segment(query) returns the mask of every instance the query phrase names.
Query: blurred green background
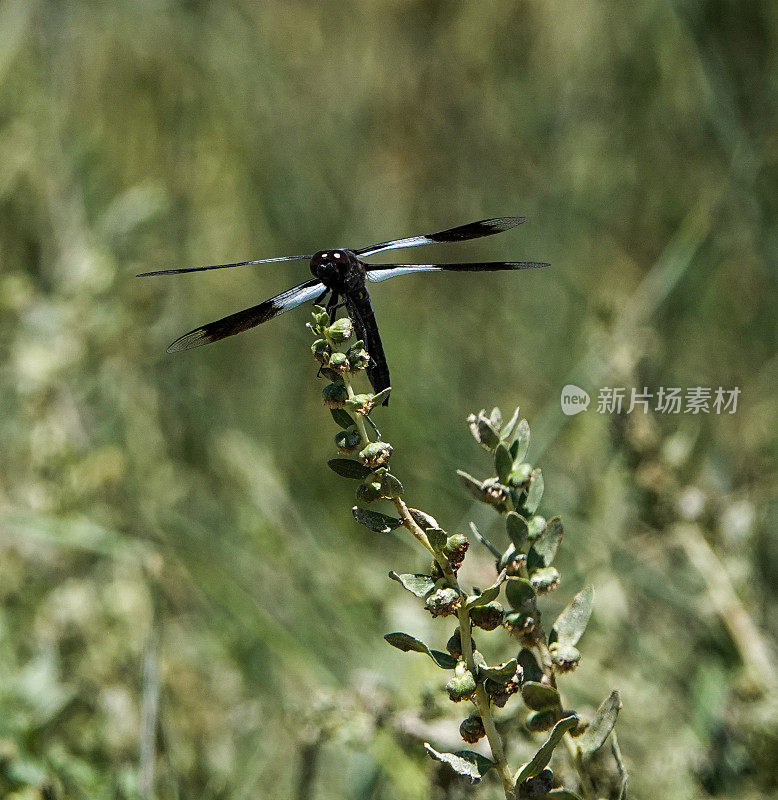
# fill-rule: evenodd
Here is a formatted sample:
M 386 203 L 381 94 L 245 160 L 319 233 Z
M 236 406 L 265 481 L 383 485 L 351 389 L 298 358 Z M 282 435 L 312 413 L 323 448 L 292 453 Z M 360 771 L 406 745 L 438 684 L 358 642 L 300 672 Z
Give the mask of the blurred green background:
M 777 460 L 778 8 L 774 2 L 655 2 L 264 2 L 2 0 L 0 4 L 0 595 L 0 796 L 19 798 L 412 798 L 469 796 L 469 788 L 450 783 L 421 752 L 421 737 L 450 745 L 462 712 L 438 700 L 442 674 L 428 661 L 389 649 L 381 635 L 401 628 L 442 646 L 450 631 L 411 603 L 385 573 L 424 569 L 425 559 L 402 536 L 373 536 L 351 519 L 352 487 L 326 470 L 334 428 L 320 398 L 303 310 L 213 347 L 167 357 L 165 345 L 194 326 L 260 301 L 308 275 L 305 263 L 140 281 L 136 272 L 359 245 L 503 214 L 526 214 L 530 222 L 497 238 L 435 250 L 435 258 L 547 259 L 552 269 L 509 275 L 412 276 L 377 286 L 372 293 L 396 387 L 391 407 L 376 413 L 411 501 L 457 531 L 473 518 L 498 539 L 489 516 L 470 502 L 453 475 L 458 466 L 485 478 L 490 465 L 463 425 L 469 411 L 520 404 L 534 431 L 530 457 L 547 475 L 543 513 L 562 513 L 568 533 L 559 558 L 563 581 L 547 606 L 556 611 L 587 581 L 595 584 L 595 615 L 582 645 L 583 665 L 563 686 L 572 703 L 586 710 L 616 687 L 625 702 L 618 729 L 635 796 L 670 799 L 778 797 L 778 730 L 772 650 L 778 630 Z M 600 387 L 739 386 L 742 393 L 736 415 L 601 415 L 562 416 L 558 396 L 568 381 L 596 396 Z M 489 582 L 490 560 L 478 553 L 471 579 Z M 531 745 L 517 741 L 511 759 L 518 762 Z M 477 796 L 500 795 L 488 782 Z

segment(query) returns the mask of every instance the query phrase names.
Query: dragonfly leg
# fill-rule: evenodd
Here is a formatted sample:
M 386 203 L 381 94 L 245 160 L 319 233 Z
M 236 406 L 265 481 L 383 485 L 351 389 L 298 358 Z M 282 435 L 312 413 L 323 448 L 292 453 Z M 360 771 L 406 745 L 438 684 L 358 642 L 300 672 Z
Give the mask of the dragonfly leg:
M 339 297 L 337 292 L 333 291 L 331 296 L 327 304 L 326 309 L 330 317 L 330 324 L 334 323 L 337 310 L 345 304 L 342 302 L 338 303 Z

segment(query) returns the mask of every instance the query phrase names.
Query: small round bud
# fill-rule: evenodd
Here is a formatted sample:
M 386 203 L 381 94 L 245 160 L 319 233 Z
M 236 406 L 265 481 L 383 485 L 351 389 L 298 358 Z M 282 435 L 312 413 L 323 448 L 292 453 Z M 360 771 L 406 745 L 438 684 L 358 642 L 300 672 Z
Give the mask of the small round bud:
M 329 362 L 330 357 L 332 353 L 332 349 L 325 339 L 317 339 L 311 347 L 312 352 L 315 358 L 320 364 L 325 365 Z
M 328 366 L 338 374 L 342 374 L 349 371 L 349 363 L 345 353 L 336 352 L 331 354 Z
M 472 608 L 469 612 L 473 625 L 484 630 L 489 631 L 493 630 L 500 626 L 503 620 L 503 609 L 501 604 L 497 601 L 493 601 L 484 605 Z
M 342 317 L 330 325 L 325 331 L 331 340 L 337 343 L 344 342 L 351 338 L 353 331 L 353 323 L 349 317 Z
M 341 453 L 348 454 L 355 452 L 362 445 L 362 437 L 356 430 L 352 429 L 341 430 L 336 433 L 334 439 L 336 446 Z
M 527 557 L 523 552 L 512 555 L 511 560 L 507 566 L 507 575 L 513 577 L 522 577 L 525 567 L 526 569 Z M 498 573 L 500 570 L 500 562 L 497 563 Z
M 363 343 L 360 341 L 350 347 L 346 354 L 352 371 L 357 371 L 366 369 L 370 361 L 369 353 L 364 348 Z
M 528 481 L 532 472 L 532 465 L 525 462 L 514 467 L 510 473 L 508 479 L 509 484 L 513 486 L 520 486 Z
M 535 571 L 530 577 L 530 582 L 538 594 L 547 593 L 557 588 L 560 582 L 560 576 L 558 571 L 552 565 Z
M 381 486 L 380 482 L 361 483 L 356 490 L 356 499 L 361 502 L 370 503 L 381 499 Z
M 330 383 L 323 388 L 322 393 L 325 405 L 331 408 L 343 408 L 348 400 L 348 393 L 345 385 L 336 383 Z
M 461 671 L 459 669 L 453 678 L 451 678 L 446 685 L 446 690 L 450 699 L 454 702 L 458 702 L 469 699 L 474 695 L 477 687 L 475 679 L 472 673 L 465 669 Z
M 508 682 L 504 684 L 499 683 L 490 679 L 485 682 L 485 688 L 493 704 L 498 707 L 503 708 L 506 704 L 510 697 L 520 691 L 521 682 L 523 675 L 523 670 L 519 666 L 517 674 Z
M 425 600 L 425 608 L 430 612 L 433 617 L 442 616 L 447 616 L 455 613 L 461 604 L 461 598 L 459 594 L 455 589 L 446 587 L 434 590 Z
M 544 732 L 550 730 L 556 724 L 557 718 L 557 712 L 554 710 L 544 710 L 530 713 L 525 720 L 525 725 L 530 732 Z
M 549 650 L 554 664 L 560 672 L 568 672 L 574 670 L 580 662 L 581 657 L 581 653 L 575 646 L 558 642 L 550 644 Z
M 391 456 L 393 449 L 391 445 L 387 443 L 378 441 L 367 444 L 363 450 L 359 453 L 359 457 L 363 464 L 372 469 L 376 469 L 387 464 Z
M 464 741 L 473 744 L 485 736 L 485 731 L 482 720 L 480 716 L 475 715 L 467 718 L 462 722 L 459 729 L 460 734 Z
M 508 493 L 505 487 L 501 485 L 498 479 L 489 479 L 483 482 L 484 501 L 494 506 L 501 506 L 508 500 Z
M 515 611 L 507 614 L 504 618 L 504 624 L 511 634 L 519 637 L 528 635 L 533 632 L 538 621 L 539 614 L 536 612 L 531 614 L 523 612 Z
M 459 628 L 457 628 L 447 642 L 446 647 L 447 651 L 455 658 L 460 658 L 462 655 L 461 634 Z
M 469 542 L 466 536 L 454 533 L 448 537 L 442 551 L 454 571 L 458 570 L 462 563 L 469 546 Z
M 356 413 L 362 416 L 367 416 L 374 407 L 373 399 L 374 395 L 370 394 L 358 394 L 348 400 L 348 408 L 354 413 Z
M 522 782 L 520 786 L 520 796 L 529 800 L 545 798 L 553 786 L 554 780 L 553 773 L 550 769 L 546 768 L 537 775 Z

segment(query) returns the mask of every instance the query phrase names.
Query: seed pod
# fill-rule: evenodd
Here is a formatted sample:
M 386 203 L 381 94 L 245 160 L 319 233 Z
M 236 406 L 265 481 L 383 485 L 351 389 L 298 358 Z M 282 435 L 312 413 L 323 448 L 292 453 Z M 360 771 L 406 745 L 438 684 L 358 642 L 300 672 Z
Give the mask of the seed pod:
M 363 450 L 359 453 L 359 457 L 363 464 L 372 469 L 376 469 L 387 464 L 391 456 L 393 449 L 391 445 L 384 442 L 379 441 L 367 444 Z
M 554 664 L 560 672 L 568 672 L 574 670 L 580 662 L 581 657 L 581 653 L 575 646 L 559 642 L 555 642 L 550 645 L 549 649 Z
M 446 616 L 456 613 L 461 604 L 461 598 L 459 594 L 454 588 L 439 588 L 432 592 L 425 600 L 425 608 L 430 612 L 433 617 Z
M 492 602 L 470 609 L 469 614 L 474 626 L 489 631 L 496 629 L 503 622 L 503 607 L 497 600 Z
M 504 618 L 504 625 L 509 632 L 518 637 L 526 636 L 534 631 L 538 621 L 539 616 L 539 612 L 528 613 L 516 611 L 507 614 Z
M 542 594 L 547 593 L 557 588 L 560 582 L 560 575 L 554 566 L 549 566 L 535 571 L 530 577 L 530 581 L 538 594 Z
M 315 358 L 320 364 L 325 365 L 327 364 L 332 353 L 332 349 L 329 344 L 325 339 L 317 339 L 311 347 L 312 352 Z
M 368 353 L 364 348 L 362 341 L 358 341 L 348 349 L 346 355 L 348 359 L 350 367 L 352 371 L 357 371 L 365 369 L 369 364 L 370 359 Z
M 347 341 L 353 334 L 353 323 L 349 317 L 342 317 L 327 328 L 327 334 L 331 340 L 337 343 Z
M 329 408 L 343 408 L 348 400 L 348 393 L 344 384 L 334 383 L 325 385 L 322 391 L 324 402 Z
M 475 715 L 467 718 L 461 723 L 459 730 L 464 741 L 473 744 L 486 735 L 482 720 L 480 716 Z
M 510 473 L 508 479 L 508 483 L 512 486 L 517 487 L 522 485 L 528 481 L 532 472 L 532 465 L 527 463 L 522 463 L 514 467 Z
M 469 699 L 474 695 L 477 687 L 475 679 L 471 672 L 464 668 L 460 670 L 458 666 L 457 673 L 446 683 L 446 689 L 450 699 L 454 702 L 458 702 Z M 463 667 L 461 661 L 459 666 Z
M 523 671 L 520 667 L 518 673 L 508 682 L 504 684 L 500 684 L 490 679 L 485 682 L 485 688 L 493 704 L 498 707 L 503 708 L 511 696 L 519 692 L 523 675 Z
M 331 353 L 328 366 L 338 374 L 343 374 L 349 371 L 350 367 L 346 354 L 339 352 Z
M 469 546 L 469 542 L 466 536 L 462 534 L 451 534 L 448 538 L 443 548 L 443 552 L 455 572 L 461 565 Z

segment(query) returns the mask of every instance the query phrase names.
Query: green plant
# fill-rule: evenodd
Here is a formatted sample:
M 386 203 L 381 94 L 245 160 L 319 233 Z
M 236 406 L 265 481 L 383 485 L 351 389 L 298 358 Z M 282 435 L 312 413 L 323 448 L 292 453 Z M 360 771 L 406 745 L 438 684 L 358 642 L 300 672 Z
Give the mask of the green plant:
M 460 735 L 469 744 L 486 737 L 491 756 L 471 750 L 441 753 L 425 742 L 426 753 L 476 784 L 491 770 L 499 776 L 506 798 L 579 798 L 592 800 L 610 791 L 590 767 L 609 736 L 617 774 L 616 797 L 626 797 L 627 778 L 613 728 L 621 705 L 617 691 L 611 692 L 588 723 L 565 704 L 557 682 L 560 675 L 575 669 L 582 658 L 577 646 L 589 620 L 594 595 L 590 586 L 579 591 L 556 619 L 548 634 L 543 627 L 537 598 L 556 589 L 561 578 L 553 562 L 565 530 L 558 516 L 548 519 L 538 514 L 544 490 L 543 472 L 526 461 L 530 440 L 530 428 L 518 411 L 505 423 L 499 409 L 470 416 L 468 422 L 475 440 L 492 456 L 496 475 L 481 481 L 462 471 L 457 472 L 468 492 L 503 516 L 508 546 L 502 551 L 485 538 L 471 522 L 472 535 L 495 557 L 495 581 L 488 587 L 467 592 L 457 578 L 470 544 L 466 535 L 446 532 L 430 514 L 406 505 L 404 486 L 389 468 L 393 447 L 384 441 L 370 414 L 391 392 L 357 394 L 351 380 L 370 363 L 362 341 L 353 342 L 353 327 L 348 317 L 333 320 L 324 308 L 316 307 L 309 327 L 317 338 L 311 349 L 328 381 L 322 396 L 339 428 L 334 442 L 342 455 L 327 462 L 339 476 L 359 481 L 355 494 L 360 504 L 352 509 L 355 520 L 377 534 L 405 528 L 431 556 L 428 573 L 390 573 L 390 577 L 421 601 L 432 616 L 457 620 L 445 650 L 437 650 L 407 633 L 396 632 L 385 635 L 386 642 L 399 650 L 424 654 L 450 675 L 445 688 L 452 703 L 469 702 L 473 708 L 460 725 Z M 544 733 L 547 737 L 533 755 L 516 769 L 511 767 L 496 710 L 504 708 L 514 695 L 519 695 L 530 712 L 523 724 L 527 733 Z M 474 627 L 488 632 L 499 628 L 520 640 L 518 655 L 498 665 L 489 665 L 477 648 L 472 635 Z M 562 743 L 577 777 L 576 791 L 562 786 L 549 767 L 554 749 Z M 383 500 L 394 505 L 395 516 L 363 507 Z

